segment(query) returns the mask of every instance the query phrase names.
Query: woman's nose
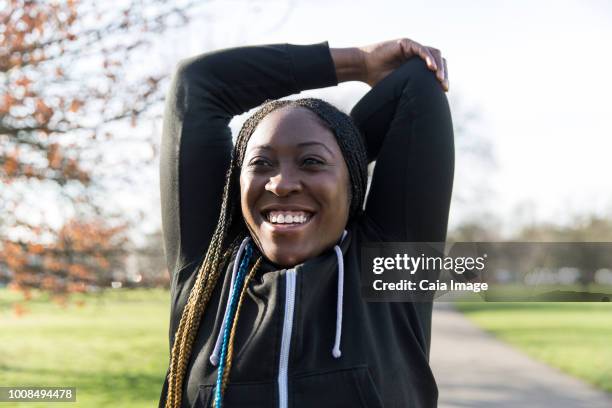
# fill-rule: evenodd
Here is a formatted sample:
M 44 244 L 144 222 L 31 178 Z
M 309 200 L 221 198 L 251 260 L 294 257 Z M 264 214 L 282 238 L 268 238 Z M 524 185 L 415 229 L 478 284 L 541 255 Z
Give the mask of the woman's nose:
M 269 191 L 278 196 L 285 196 L 290 194 L 294 192 L 301 191 L 302 187 L 301 182 L 297 176 L 294 171 L 279 171 L 276 175 L 272 176 L 268 181 L 265 187 L 266 190 Z

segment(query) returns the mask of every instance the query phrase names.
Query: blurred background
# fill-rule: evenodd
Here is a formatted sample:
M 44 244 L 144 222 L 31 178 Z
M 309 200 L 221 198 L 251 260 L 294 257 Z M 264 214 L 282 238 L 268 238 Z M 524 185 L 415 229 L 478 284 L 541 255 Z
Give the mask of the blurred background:
M 456 170 L 449 229 L 449 241 L 612 241 L 612 198 L 609 157 L 612 146 L 611 80 L 612 5 L 606 1 L 403 1 L 283 0 L 163 1 L 159 0 L 59 1 L 0 0 L 0 328 L 0 385 L 77 386 L 77 406 L 110 406 L 143 407 L 156 405 L 168 361 L 169 275 L 165 267 L 161 237 L 158 166 L 163 100 L 173 70 L 178 60 L 218 48 L 267 43 L 309 44 L 328 40 L 330 47 L 348 47 L 405 37 L 440 49 L 448 62 L 451 106 L 456 136 Z M 440 407 L 491 406 L 612 406 L 612 308 L 606 303 L 439 304 L 435 312 L 431 361 L 440 389 Z M 351 81 L 335 87 L 301 93 L 324 98 L 347 112 L 370 87 Z M 231 121 L 236 133 L 249 111 Z

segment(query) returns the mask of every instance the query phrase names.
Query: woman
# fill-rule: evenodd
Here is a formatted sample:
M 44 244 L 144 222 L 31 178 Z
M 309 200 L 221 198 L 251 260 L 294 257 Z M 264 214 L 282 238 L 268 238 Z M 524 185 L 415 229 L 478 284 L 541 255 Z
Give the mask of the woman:
M 329 49 L 327 42 L 309 45 L 278 44 L 222 49 L 181 62 L 175 75 L 167 100 L 162 141 L 161 180 L 163 228 L 168 267 L 171 274 L 170 361 L 159 407 L 188 407 L 431 407 L 437 404 L 437 388 L 428 363 L 432 303 L 367 303 L 360 298 L 359 273 L 360 244 L 369 241 L 445 241 L 454 164 L 452 123 L 444 91 L 448 89 L 445 62 L 438 51 L 405 38 L 357 48 Z M 373 87 L 347 115 L 319 99 L 307 98 L 291 102 L 274 100 L 307 89 L 326 87 L 350 80 L 364 81 Z M 233 147 L 228 124 L 232 117 L 264 103 L 244 124 Z M 368 198 L 365 203 L 368 162 L 377 160 Z

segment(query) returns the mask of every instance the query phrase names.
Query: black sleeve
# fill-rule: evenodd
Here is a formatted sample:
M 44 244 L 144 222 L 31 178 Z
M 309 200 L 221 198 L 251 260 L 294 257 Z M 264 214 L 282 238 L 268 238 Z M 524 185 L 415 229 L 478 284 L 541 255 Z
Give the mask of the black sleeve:
M 374 223 L 388 240 L 414 242 L 443 242 L 446 238 L 447 227 L 454 172 L 454 138 L 451 116 L 446 96 L 434 73 L 428 69 L 420 58 L 412 58 L 375 85 L 352 109 L 351 115 L 365 137 L 369 161 L 377 160 L 368 194 L 365 211 L 367 218 Z
M 338 85 L 335 69 L 327 42 L 308 45 L 276 44 L 230 48 L 207 53 L 182 61 L 174 74 L 166 100 L 161 148 L 160 179 L 163 235 L 168 269 L 173 274 L 202 255 L 206 251 L 218 220 L 225 175 L 229 165 L 233 145 L 228 123 L 233 117 L 259 105 L 267 99 L 275 99 L 308 89 Z

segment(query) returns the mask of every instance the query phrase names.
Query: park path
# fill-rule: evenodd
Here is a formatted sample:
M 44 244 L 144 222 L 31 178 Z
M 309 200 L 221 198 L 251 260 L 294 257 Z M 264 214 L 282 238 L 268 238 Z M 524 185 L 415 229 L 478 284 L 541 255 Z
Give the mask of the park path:
M 612 395 L 599 391 L 579 380 L 564 374 L 556 369 L 535 361 L 518 351 L 479 329 L 448 303 L 436 303 L 434 307 L 432 341 L 430 357 L 432 369 L 439 388 L 439 408 L 482 408 L 486 407 L 507 408 L 527 407 L 534 408 L 612 408 Z

